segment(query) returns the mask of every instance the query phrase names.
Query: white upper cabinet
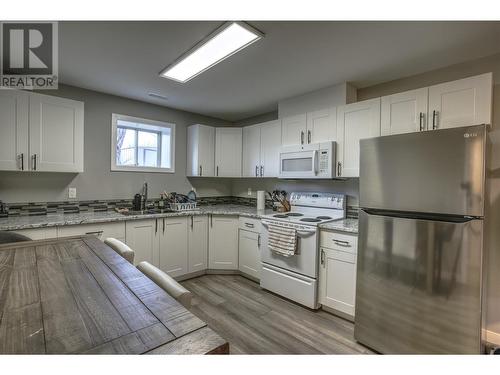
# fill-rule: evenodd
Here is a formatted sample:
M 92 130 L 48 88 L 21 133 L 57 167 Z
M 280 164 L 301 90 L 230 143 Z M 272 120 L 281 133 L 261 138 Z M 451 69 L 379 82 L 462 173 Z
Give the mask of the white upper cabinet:
M 260 158 L 261 162 L 260 175 L 262 177 L 279 177 L 279 155 L 281 147 L 281 142 L 280 144 L 282 128 L 281 125 L 281 120 L 274 120 L 261 124 Z
M 306 113 L 297 115 L 286 117 L 282 119 L 282 146 L 297 145 L 306 143 L 306 132 L 307 124 Z
M 21 91 L 7 90 L 0 90 L 0 170 L 24 170 L 28 169 L 28 146 L 29 102 L 29 94 Z
M 202 176 L 211 177 L 215 176 L 215 127 L 197 124 L 188 127 L 187 134 L 187 176 Z
M 390 135 L 423 131 L 427 129 L 427 122 L 428 88 L 419 89 L 395 94 L 387 96 L 381 98 L 381 135 Z
M 261 157 L 261 127 L 259 123 L 259 125 L 255 125 L 243 127 L 243 158 L 242 177 L 260 177 Z
M 84 122 L 84 106 L 82 102 L 46 95 L 36 95 L 30 96 L 30 143 L 31 169 L 38 171 L 65 172 L 83 172 Z
M 492 91 L 493 87 L 492 78 L 492 73 L 487 73 L 482 75 L 466 78 L 429 87 L 429 124 L 428 129 L 440 129 L 482 124 L 491 124 L 492 102 Z
M 378 98 L 337 107 L 337 135 L 338 139 L 337 158 L 337 177 L 359 177 L 359 158 L 360 152 L 359 141 L 362 139 L 380 136 L 380 98 Z
M 219 177 L 242 177 L 242 128 L 227 128 L 216 128 L 215 145 L 215 169 L 216 167 L 215 175 Z
M 279 173 L 279 154 L 281 146 L 281 120 L 275 120 L 264 123 L 248 126 L 243 128 L 243 169 L 242 173 L 243 177 L 278 177 Z
M 52 96 L 13 90 L 3 90 L 0 94 L 0 170 L 48 171 L 53 172 L 83 172 L 84 158 L 84 103 L 63 98 Z
M 325 109 L 306 113 L 307 122 L 306 137 L 306 143 L 315 143 L 335 140 L 337 139 L 336 134 L 337 129 L 336 125 L 337 119 L 336 114 L 337 108 L 335 107 Z
M 323 142 L 336 140 L 336 108 L 334 107 L 324 109 L 288 117 L 282 119 L 282 145 L 284 146 Z

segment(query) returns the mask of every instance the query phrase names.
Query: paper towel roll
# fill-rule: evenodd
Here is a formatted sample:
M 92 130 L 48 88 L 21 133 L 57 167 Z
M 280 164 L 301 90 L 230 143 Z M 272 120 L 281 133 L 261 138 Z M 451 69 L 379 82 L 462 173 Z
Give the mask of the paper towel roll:
M 260 210 L 264 210 L 265 208 L 265 191 L 257 191 L 257 209 Z

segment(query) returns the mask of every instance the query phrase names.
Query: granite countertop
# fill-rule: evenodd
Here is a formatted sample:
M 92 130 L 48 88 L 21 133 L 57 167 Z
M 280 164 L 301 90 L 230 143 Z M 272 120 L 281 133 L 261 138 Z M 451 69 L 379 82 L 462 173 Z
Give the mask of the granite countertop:
M 358 219 L 350 218 L 345 218 L 347 219 L 338 220 L 322 224 L 319 225 L 320 229 L 336 230 L 339 231 L 354 233 L 358 233 Z
M 258 210 L 254 207 L 234 204 L 217 204 L 219 205 L 202 206 L 197 210 L 181 212 L 169 212 L 153 214 L 131 215 L 126 215 L 118 213 L 114 211 L 72 213 L 62 214 L 51 214 L 35 216 L 12 216 L 5 218 L 0 218 L 0 230 L 16 230 L 71 225 L 112 222 L 131 220 L 148 219 L 171 217 L 212 214 L 242 216 L 260 219 L 264 215 L 271 214 L 274 212 L 270 209 L 262 210 Z M 358 220 L 348 218 L 319 225 L 319 228 L 354 233 L 358 233 Z
M 16 230 L 70 225 L 113 222 L 120 221 L 169 217 L 200 215 L 213 214 L 243 216 L 246 217 L 259 218 L 263 215 L 272 213 L 272 210 L 258 210 L 254 207 L 242 205 L 230 204 L 221 204 L 210 206 L 202 206 L 197 210 L 181 212 L 169 212 L 153 214 L 131 215 L 124 215 L 114 211 L 96 212 L 88 212 L 60 214 L 51 214 L 35 216 L 12 216 L 5 218 L 0 218 L 0 230 Z

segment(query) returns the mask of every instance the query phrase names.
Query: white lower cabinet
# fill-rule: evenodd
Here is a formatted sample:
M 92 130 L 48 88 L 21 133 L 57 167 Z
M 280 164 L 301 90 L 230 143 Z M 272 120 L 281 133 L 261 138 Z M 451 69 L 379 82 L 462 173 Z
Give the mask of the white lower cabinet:
M 190 226 L 188 230 L 188 273 L 198 272 L 207 269 L 208 257 L 208 216 L 205 215 L 201 216 L 191 216 L 189 219 Z
M 84 235 L 94 235 L 100 239 L 103 240 L 107 238 L 112 237 L 124 242 L 126 237 L 125 230 L 125 222 L 115 222 L 113 223 L 109 223 L 87 224 L 77 225 L 63 226 L 57 227 L 57 238 Z
M 239 229 L 239 271 L 256 279 L 260 280 L 261 267 L 260 254 L 260 233 Z
M 209 269 L 238 270 L 238 228 L 239 222 L 238 217 L 234 216 L 216 215 L 210 215 L 209 222 Z
M 355 312 L 356 278 L 357 236 L 343 233 L 321 231 L 320 238 L 320 256 L 319 279 L 319 301 L 321 305 L 339 312 L 344 316 L 350 318 L 354 318 Z
M 177 277 L 188 273 L 188 216 L 183 217 L 178 217 L 158 219 L 159 223 L 159 245 L 160 249 L 159 254 L 159 266 L 161 270 L 173 277 Z
M 131 220 L 126 222 L 126 244 L 133 249 L 135 253 L 134 263 L 137 264 L 142 261 L 146 261 L 158 267 L 159 265 L 159 247 L 158 226 L 159 224 L 157 219 L 146 219 L 142 220 Z
M 32 240 L 40 240 L 52 238 L 57 238 L 57 231 L 56 227 L 52 227 L 48 228 L 41 228 L 25 229 L 13 231 L 15 232 L 28 237 Z

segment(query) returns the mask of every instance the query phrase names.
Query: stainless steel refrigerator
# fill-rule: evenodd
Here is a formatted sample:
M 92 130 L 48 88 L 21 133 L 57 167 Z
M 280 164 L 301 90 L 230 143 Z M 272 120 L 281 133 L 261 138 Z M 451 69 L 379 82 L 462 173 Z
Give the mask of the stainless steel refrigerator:
M 360 198 L 359 235 L 355 319 L 355 339 L 381 353 L 479 353 L 481 349 L 481 312 L 486 153 L 487 145 L 487 126 L 482 125 L 365 139 L 360 142 Z

